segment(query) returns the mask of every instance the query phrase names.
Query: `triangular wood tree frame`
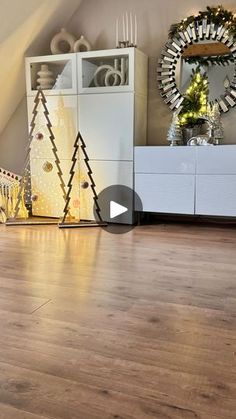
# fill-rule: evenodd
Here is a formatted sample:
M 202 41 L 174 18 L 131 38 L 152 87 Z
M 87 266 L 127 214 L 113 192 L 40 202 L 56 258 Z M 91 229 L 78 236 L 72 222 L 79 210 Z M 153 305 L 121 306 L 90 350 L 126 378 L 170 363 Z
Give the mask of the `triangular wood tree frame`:
M 92 174 L 93 173 L 89 163 L 89 158 L 86 151 L 86 145 L 80 132 L 79 131 L 74 144 L 74 150 L 72 158 L 72 165 L 70 171 L 70 176 L 68 184 L 68 188 L 66 196 L 66 202 L 63 213 L 64 213 L 61 222 L 57 225 L 61 228 L 85 227 L 104 226 L 108 225 L 102 220 L 101 213 L 100 215 L 101 210 L 98 203 L 98 196 L 96 192 L 94 180 Z M 73 180 L 75 173 L 75 166 L 78 161 L 79 146 L 83 153 L 84 159 L 83 159 L 87 169 L 87 174 L 90 180 L 90 187 L 92 191 L 95 209 L 97 215 L 98 221 L 80 221 L 76 222 L 70 221 L 72 220 L 67 221 L 67 217 L 69 216 L 70 208 L 71 193 L 73 185 Z
M 19 213 L 20 207 L 22 200 L 24 201 L 27 196 L 30 202 L 27 202 L 26 205 L 32 203 L 31 193 L 30 176 L 30 162 L 31 144 L 34 138 L 35 120 L 37 116 L 38 112 L 38 107 L 41 102 L 44 110 L 44 115 L 46 120 L 46 124 L 49 134 L 49 138 L 51 142 L 52 146 L 52 151 L 55 158 L 55 162 L 62 192 L 64 200 L 66 200 L 66 186 L 63 179 L 63 174 L 60 165 L 60 160 L 57 153 L 57 148 L 55 142 L 55 137 L 52 130 L 52 125 L 49 118 L 49 112 L 46 105 L 47 101 L 43 91 L 39 89 L 35 97 L 34 101 L 35 105 L 32 112 L 33 116 L 30 125 L 29 141 L 28 143 L 27 152 L 24 164 L 23 174 L 20 183 L 19 191 L 15 208 L 14 213 L 14 217 L 7 220 L 6 225 L 37 224 L 37 225 L 44 224 L 57 224 L 59 220 L 51 220 L 46 217 L 35 218 L 35 220 L 29 217 L 33 215 L 32 214 L 30 209 L 28 210 L 29 214 L 27 219 L 23 219 L 17 218 Z
M 20 176 L 5 169 L 0 167 L 0 223 L 5 223 L 11 212 L 14 211 L 14 200 L 17 196 L 18 191 L 21 177 Z M 21 208 L 22 213 L 27 211 L 25 207 Z

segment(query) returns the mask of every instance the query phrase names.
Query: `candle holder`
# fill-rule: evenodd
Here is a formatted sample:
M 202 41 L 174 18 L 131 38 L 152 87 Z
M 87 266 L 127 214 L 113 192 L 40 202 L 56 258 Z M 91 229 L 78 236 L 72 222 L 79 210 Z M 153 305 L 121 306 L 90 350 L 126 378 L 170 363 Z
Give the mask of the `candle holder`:
M 116 44 L 116 48 L 122 48 L 137 47 L 137 19 L 136 14 L 134 15 L 130 12 L 125 12 L 122 16 L 121 18 L 117 18 L 116 21 L 115 32 Z M 119 40 L 120 38 L 124 40 Z M 121 37 L 120 33 L 122 33 Z
M 128 48 L 132 47 L 137 48 L 137 45 L 133 45 L 135 44 L 128 42 L 130 41 L 118 41 L 118 46 L 117 44 L 116 48 Z

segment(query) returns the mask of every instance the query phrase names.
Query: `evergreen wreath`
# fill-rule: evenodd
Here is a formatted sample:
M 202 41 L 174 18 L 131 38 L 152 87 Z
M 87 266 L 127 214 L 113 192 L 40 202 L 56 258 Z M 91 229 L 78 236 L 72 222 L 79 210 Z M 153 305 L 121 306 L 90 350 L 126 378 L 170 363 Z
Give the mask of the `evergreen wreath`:
M 233 56 L 229 54 L 230 55 L 218 56 L 212 56 L 204 57 L 196 56 L 192 57 L 184 58 L 184 61 L 189 64 L 198 64 L 198 65 L 207 67 L 215 65 L 219 65 L 226 66 L 230 64 L 235 62 L 235 60 Z
M 190 24 L 194 25 L 196 30 L 198 28 L 198 24 L 204 19 L 208 19 L 206 20 L 219 26 L 228 26 L 229 34 L 233 36 L 234 39 L 236 39 L 236 14 L 234 14 L 230 11 L 226 9 L 221 5 L 217 7 L 209 7 L 208 5 L 205 11 L 199 11 L 197 16 L 192 15 L 184 19 L 180 22 L 171 25 L 169 32 L 169 37 L 172 38 L 178 36 L 178 32 L 185 30 Z

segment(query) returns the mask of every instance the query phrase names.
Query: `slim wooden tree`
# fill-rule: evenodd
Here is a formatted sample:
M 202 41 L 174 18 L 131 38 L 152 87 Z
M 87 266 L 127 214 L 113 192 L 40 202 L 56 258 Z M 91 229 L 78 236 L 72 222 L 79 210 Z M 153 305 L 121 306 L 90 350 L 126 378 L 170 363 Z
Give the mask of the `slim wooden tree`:
M 31 180 L 30 155 L 32 148 L 32 142 L 35 137 L 40 140 L 41 139 L 36 136 L 43 135 L 39 133 L 35 133 L 36 125 L 35 121 L 39 111 L 38 111 L 40 104 L 42 107 L 45 120 L 45 126 L 48 132 L 48 137 L 50 141 L 52 148 L 51 148 L 53 155 L 57 171 L 57 175 L 60 183 L 60 187 L 62 192 L 63 199 L 66 200 L 66 187 L 63 178 L 63 174 L 60 165 L 60 160 L 57 153 L 57 148 L 55 142 L 55 137 L 52 130 L 52 125 L 49 118 L 49 112 L 46 105 L 47 102 L 43 91 L 39 89 L 35 98 L 34 102 L 34 106 L 32 114 L 32 119 L 30 125 L 29 140 L 27 148 L 27 152 L 24 164 L 24 168 L 22 177 L 20 181 L 19 190 L 16 201 L 16 205 L 14 211 L 14 218 L 7 220 L 10 222 L 6 224 L 13 224 L 19 216 L 19 210 L 23 200 L 28 211 L 28 218 L 32 216 L 32 202 L 36 198 L 32 195 Z M 41 224 L 40 223 L 37 219 L 37 224 Z M 45 224 L 45 221 L 41 223 Z
M 100 226 L 101 224 L 106 225 L 103 221 L 100 213 L 101 211 L 98 202 L 98 198 L 95 187 L 96 187 L 92 174 L 93 174 L 92 170 L 89 163 L 89 158 L 86 151 L 86 145 L 80 132 L 79 132 L 76 138 L 74 145 L 74 150 L 72 158 L 72 165 L 70 171 L 70 176 L 68 184 L 68 188 L 66 198 L 66 203 L 64 208 L 62 221 L 59 223 L 59 227 L 75 227 L 96 226 Z M 77 161 L 78 163 L 79 148 L 81 148 L 83 155 L 83 160 L 85 164 L 90 183 L 84 185 L 85 189 L 86 188 L 90 187 L 92 191 L 95 209 L 97 216 L 99 222 L 94 222 L 90 221 L 86 222 L 82 222 L 78 220 L 74 222 L 69 216 L 70 212 L 70 208 L 71 194 L 73 185 L 73 181 L 75 174 L 75 168 Z

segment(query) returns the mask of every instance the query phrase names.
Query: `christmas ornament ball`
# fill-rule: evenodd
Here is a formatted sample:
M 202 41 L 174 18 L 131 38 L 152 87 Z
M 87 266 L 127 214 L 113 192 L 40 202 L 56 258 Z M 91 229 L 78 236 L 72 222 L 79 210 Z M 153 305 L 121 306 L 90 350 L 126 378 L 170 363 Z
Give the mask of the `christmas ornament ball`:
M 39 132 L 35 134 L 35 138 L 38 140 L 42 140 L 44 137 L 42 133 L 40 132 Z
M 89 187 L 89 183 L 86 181 L 82 181 L 81 184 L 81 188 L 83 189 L 87 189 Z
M 47 163 L 46 161 L 43 165 L 43 170 L 48 173 L 52 171 L 53 170 L 53 166 L 52 163 L 51 163 L 47 161 Z

